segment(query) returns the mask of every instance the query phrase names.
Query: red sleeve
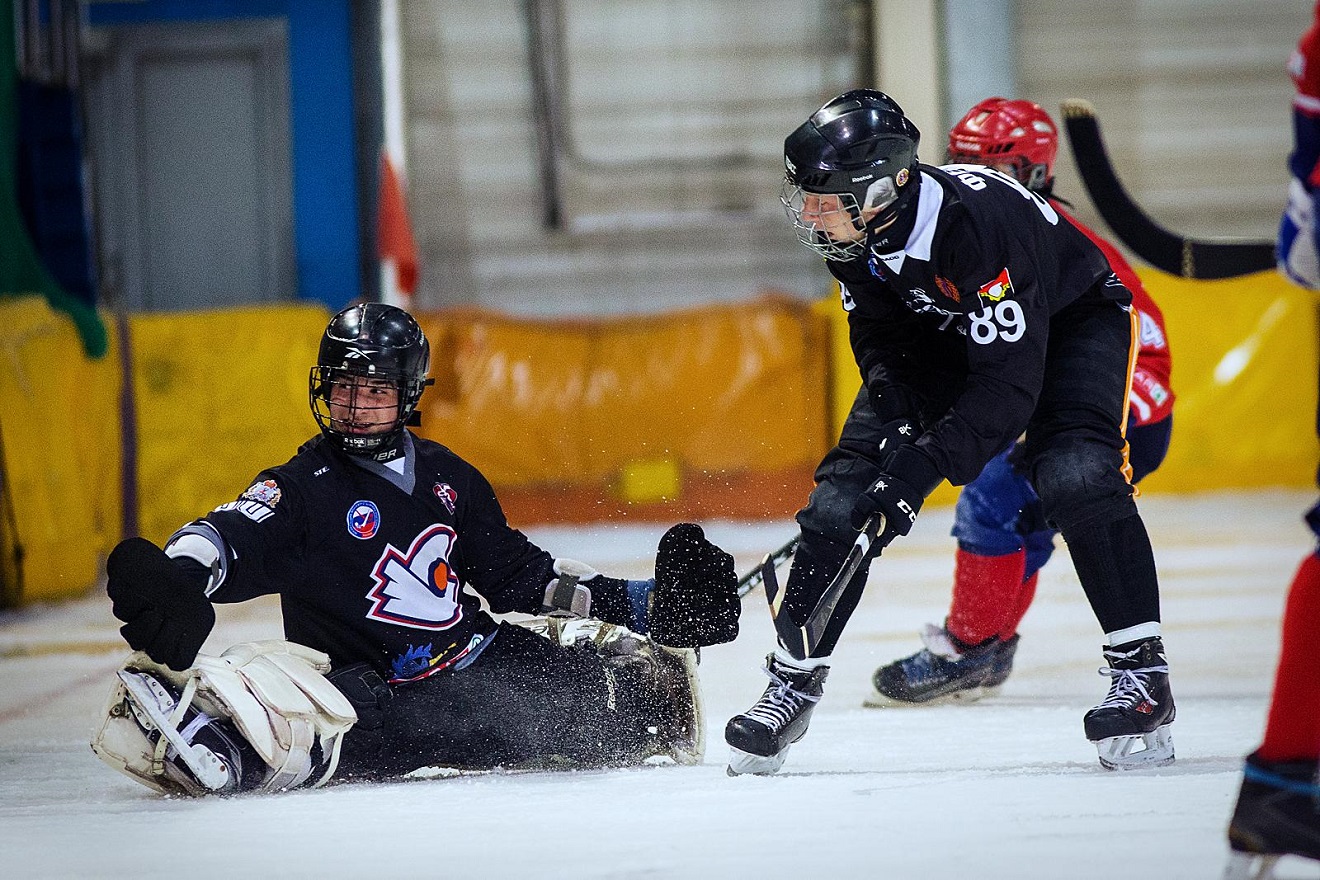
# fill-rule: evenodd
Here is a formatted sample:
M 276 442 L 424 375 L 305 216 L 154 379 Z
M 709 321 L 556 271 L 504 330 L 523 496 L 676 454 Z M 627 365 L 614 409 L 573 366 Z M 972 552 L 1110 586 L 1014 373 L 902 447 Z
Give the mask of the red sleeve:
M 1289 62 L 1288 71 L 1297 89 L 1296 107 L 1312 115 L 1320 114 L 1320 2 L 1317 2 L 1310 29 L 1303 34 Z

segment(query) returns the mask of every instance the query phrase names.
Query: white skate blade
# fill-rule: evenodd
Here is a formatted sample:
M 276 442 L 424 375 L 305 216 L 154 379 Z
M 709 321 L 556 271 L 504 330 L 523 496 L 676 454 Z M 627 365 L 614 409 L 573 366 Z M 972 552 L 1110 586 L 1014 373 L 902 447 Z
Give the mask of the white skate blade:
M 1171 765 L 1175 759 L 1170 723 L 1166 724 L 1149 733 L 1112 737 L 1093 742 L 1097 749 L 1101 765 L 1110 770 L 1127 770 Z M 1145 746 L 1141 750 L 1132 751 L 1139 744 Z
M 151 687 L 148 676 L 121 669 L 117 674 L 125 686 L 127 697 L 134 712 L 140 720 L 144 715 L 177 752 L 180 758 L 194 775 L 200 784 L 213 791 L 220 791 L 230 779 L 228 767 L 209 749 L 199 744 L 195 745 L 185 741 L 169 718 L 168 712 L 173 710 L 172 697 Z
M 1237 851 L 1233 851 L 1223 876 L 1223 880 L 1271 880 L 1275 877 L 1274 868 L 1282 856 L 1271 854 L 1262 854 Z
M 729 776 L 748 775 L 773 775 L 781 768 L 786 758 L 788 748 L 786 747 L 775 755 L 769 756 L 755 755 L 731 746 L 729 763 L 726 769 Z

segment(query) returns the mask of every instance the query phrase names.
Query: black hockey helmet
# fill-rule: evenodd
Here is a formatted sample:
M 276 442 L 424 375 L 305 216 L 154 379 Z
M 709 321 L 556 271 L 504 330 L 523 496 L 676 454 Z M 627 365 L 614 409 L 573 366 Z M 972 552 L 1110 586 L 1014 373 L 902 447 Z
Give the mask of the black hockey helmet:
M 324 435 L 349 454 L 369 455 L 393 447 L 405 425 L 411 423 L 424 388 L 431 382 L 426 378 L 430 359 L 429 343 L 414 317 L 398 307 L 377 303 L 351 305 L 332 317 L 321 339 L 317 364 L 311 370 L 309 384 L 311 409 Z M 388 421 L 379 418 L 381 406 L 371 403 L 382 387 L 397 389 L 397 400 L 386 405 L 394 412 Z
M 865 248 L 865 235 L 854 241 L 832 240 L 818 224 L 802 217 L 805 194 L 836 195 L 857 229 L 880 229 L 888 226 L 914 203 L 919 184 L 917 148 L 921 134 L 895 101 L 886 94 L 872 89 L 853 89 L 829 101 L 787 137 L 784 147 L 786 178 L 781 199 L 801 241 L 829 259 L 844 260 L 859 256 Z

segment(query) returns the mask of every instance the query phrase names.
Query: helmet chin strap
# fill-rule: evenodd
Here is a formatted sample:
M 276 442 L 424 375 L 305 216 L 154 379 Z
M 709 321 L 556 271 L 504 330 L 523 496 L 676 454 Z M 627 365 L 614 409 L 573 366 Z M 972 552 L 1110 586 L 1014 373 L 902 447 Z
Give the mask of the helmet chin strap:
M 867 249 L 883 253 L 891 253 L 903 248 L 915 225 L 917 214 L 914 205 L 909 205 L 907 210 L 901 210 L 895 217 L 883 224 L 870 226 L 867 231 Z

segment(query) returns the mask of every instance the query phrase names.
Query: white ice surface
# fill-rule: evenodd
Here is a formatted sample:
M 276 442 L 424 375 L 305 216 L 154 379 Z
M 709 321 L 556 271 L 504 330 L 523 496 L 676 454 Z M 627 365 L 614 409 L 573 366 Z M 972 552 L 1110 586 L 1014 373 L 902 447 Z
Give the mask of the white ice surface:
M 1099 632 L 1062 548 L 1042 575 L 1037 601 L 1024 623 L 1015 672 L 999 697 L 964 707 L 877 710 L 860 708 L 874 667 L 916 650 L 921 624 L 943 617 L 952 570 L 951 510 L 927 510 L 914 530 L 875 563 L 867 595 L 847 631 L 809 733 L 776 778 L 726 777 L 722 724 L 757 698 L 766 681 L 758 667 L 773 638 L 761 595 L 746 600 L 739 640 L 704 652 L 702 675 L 710 732 L 706 763 L 696 767 L 473 777 L 375 785 L 348 785 L 282 795 L 196 800 L 162 798 L 102 765 L 87 748 L 90 734 L 124 649 L 103 595 L 0 615 L 0 877 L 411 877 L 717 878 L 828 877 L 1125 880 L 1219 877 L 1227 854 L 1224 832 L 1238 789 L 1242 757 L 1259 743 L 1277 654 L 1279 621 L 1287 583 L 1313 541 L 1300 519 L 1314 493 L 1284 491 L 1215 495 L 1140 499 L 1161 574 L 1165 633 L 1177 706 L 1175 766 L 1120 774 L 1103 771 L 1082 732 L 1082 713 L 1104 695 Z M 547 549 L 622 575 L 648 575 L 661 525 L 528 530 Z M 224 608 L 207 650 L 217 651 L 239 640 L 280 636 L 277 605 L 265 600 Z M 793 533 L 785 523 L 709 522 L 708 533 L 737 556 L 740 572 Z M 1320 877 L 1316 864 L 1284 860 L 1283 877 Z

